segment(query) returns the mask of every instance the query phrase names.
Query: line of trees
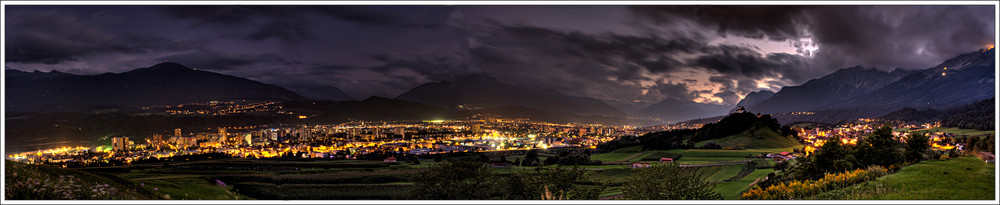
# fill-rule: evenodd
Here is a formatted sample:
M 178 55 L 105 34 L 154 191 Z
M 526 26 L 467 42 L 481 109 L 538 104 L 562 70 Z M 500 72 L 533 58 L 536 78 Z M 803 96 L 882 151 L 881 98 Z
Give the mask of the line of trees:
M 944 116 L 941 121 L 942 125 L 948 127 L 956 127 L 968 129 L 989 130 L 993 130 L 995 127 L 994 121 L 995 115 L 994 116 L 995 108 L 995 98 L 990 98 L 979 101 L 951 109 L 945 113 L 953 113 L 950 115 Z

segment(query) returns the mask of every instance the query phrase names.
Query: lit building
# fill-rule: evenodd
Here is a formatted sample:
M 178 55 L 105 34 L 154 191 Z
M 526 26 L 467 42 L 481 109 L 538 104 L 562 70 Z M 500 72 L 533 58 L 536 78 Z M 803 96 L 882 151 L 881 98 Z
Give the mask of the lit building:
M 398 127 L 394 128 L 394 134 L 399 135 L 402 137 L 405 137 L 405 128 L 403 127 Z
M 163 140 L 163 136 L 160 134 L 153 134 L 151 141 L 150 140 L 151 145 L 158 147 L 162 145 L 164 141 Z
M 126 137 L 113 137 L 112 140 L 112 146 L 114 151 L 122 151 L 127 150 L 128 146 L 128 138 Z
M 746 112 L 745 108 L 743 106 L 739 106 L 737 110 L 736 108 L 735 112 L 734 110 L 733 113 L 742 113 Z
M 361 132 L 361 129 L 359 128 L 350 128 L 349 131 L 349 137 L 352 137 L 359 136 Z
M 174 136 L 182 136 L 182 132 L 181 128 L 175 128 L 174 131 Z
M 471 130 L 473 134 L 477 134 L 482 132 L 482 125 L 480 124 L 476 124 L 472 125 L 472 126 Z

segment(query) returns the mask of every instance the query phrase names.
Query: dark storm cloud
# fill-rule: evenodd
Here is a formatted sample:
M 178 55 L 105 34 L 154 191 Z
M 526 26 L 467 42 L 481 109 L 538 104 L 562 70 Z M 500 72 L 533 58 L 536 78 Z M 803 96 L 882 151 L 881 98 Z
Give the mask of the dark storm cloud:
M 516 63 L 539 59 L 526 59 L 539 56 L 527 56 L 520 52 L 512 52 L 504 49 L 523 49 L 550 57 L 574 59 L 585 59 L 589 61 L 595 61 L 599 65 L 574 68 L 579 69 L 589 68 L 594 70 L 579 70 L 575 73 L 584 75 L 591 71 L 595 71 L 611 66 L 617 77 L 623 80 L 629 80 L 640 77 L 634 74 L 641 69 L 654 73 L 661 73 L 677 70 L 683 63 L 674 56 L 680 54 L 697 52 L 703 45 L 694 39 L 684 38 L 665 39 L 655 36 L 639 36 L 621 35 L 612 33 L 598 34 L 590 34 L 578 32 L 564 32 L 551 29 L 520 25 L 495 25 L 495 27 L 476 36 L 485 46 L 471 49 L 471 53 L 481 63 L 497 63 L 501 64 Z
M 115 33 L 90 24 L 75 13 L 59 10 L 43 12 L 10 11 L 7 15 L 7 30 L 5 34 L 7 42 L 5 49 L 7 62 L 56 64 L 95 54 L 124 53 L 138 54 L 160 50 L 175 50 L 192 48 L 197 46 L 198 42 L 174 41 L 155 36 L 147 36 L 125 33 Z
M 724 92 L 715 93 L 714 96 L 723 99 L 724 102 L 737 102 L 743 97 L 738 95 L 735 92 L 731 91 L 722 91 Z
M 668 82 L 659 84 L 651 88 L 651 89 L 663 94 L 664 98 L 662 99 L 672 99 L 684 101 L 691 101 L 696 98 L 699 91 L 693 91 L 689 90 L 689 85 L 682 83 L 674 83 Z
M 314 38 L 313 34 L 308 29 L 310 25 L 302 22 L 282 21 L 273 21 L 263 25 L 255 31 L 247 36 L 249 38 L 255 40 L 260 40 L 272 37 L 276 37 L 284 41 L 295 42 L 302 40 Z
M 732 35 L 761 39 L 788 40 L 798 47 L 808 45 L 798 40 L 811 38 L 820 49 L 815 53 L 817 70 L 814 74 L 827 73 L 834 69 L 857 65 L 874 66 L 886 69 L 901 67 L 912 69 L 922 69 L 962 53 L 971 52 L 992 42 L 995 29 L 993 6 L 692 6 L 635 6 L 629 8 L 635 20 L 651 24 L 668 26 L 677 21 L 693 21 L 705 28 L 714 29 L 721 36 Z M 800 82 L 817 76 L 804 76 L 793 80 Z
M 993 39 L 993 11 L 991 6 L 665 6 L 510 7 L 386 6 L 229 6 L 8 6 L 5 14 L 7 67 L 22 70 L 78 70 L 84 73 L 122 72 L 168 60 L 199 68 L 289 87 L 336 86 L 360 100 L 372 95 L 392 97 L 422 83 L 444 80 L 463 74 L 485 72 L 507 83 L 552 89 L 571 95 L 592 97 L 615 103 L 654 103 L 667 98 L 690 100 L 721 99 L 728 104 L 739 100 L 732 97 L 766 88 L 775 91 L 782 85 L 794 85 L 830 73 L 835 69 L 857 65 L 887 69 L 898 67 L 910 69 L 926 68 L 958 54 L 975 51 Z M 813 53 L 805 48 L 812 46 L 820 47 Z M 783 43 L 800 50 L 792 52 Z
M 209 24 L 220 25 L 244 23 L 252 23 L 256 20 L 263 18 L 275 19 L 286 18 L 302 18 L 305 14 L 312 13 L 316 13 L 335 18 L 362 24 L 375 25 L 393 25 L 402 21 L 388 14 L 368 11 L 366 7 L 352 6 L 166 6 L 162 8 L 176 18 L 194 19 L 198 20 L 198 25 L 205 25 Z
M 887 6 L 885 7 L 837 7 L 818 11 L 814 31 L 815 38 L 821 49 L 817 51 L 817 64 L 840 67 L 855 65 L 875 66 L 885 69 L 900 67 L 911 69 L 924 69 L 962 53 L 973 52 L 993 42 L 995 33 L 993 6 L 947 6 L 943 7 L 927 6 Z
M 491 29 L 479 32 L 475 37 L 482 45 L 471 49 L 472 66 L 479 67 L 486 71 L 523 84 L 540 84 L 545 87 L 562 88 L 561 91 L 578 95 L 592 96 L 611 101 L 618 99 L 639 99 L 657 101 L 668 98 L 688 100 L 709 96 L 721 97 L 724 103 L 733 104 L 739 100 L 736 93 L 720 93 L 725 92 L 746 93 L 759 90 L 755 81 L 767 78 L 797 77 L 802 75 L 801 69 L 810 65 L 806 57 L 792 54 L 778 53 L 763 54 L 755 47 L 743 45 L 709 45 L 702 40 L 683 36 L 666 37 L 655 35 L 640 36 L 611 33 L 592 34 L 570 31 L 564 31 L 521 25 L 496 25 Z M 713 75 L 707 85 L 719 84 L 723 89 L 714 94 L 712 90 L 696 90 L 688 88 L 697 84 L 698 80 L 680 78 L 691 69 Z M 661 81 L 661 75 L 681 82 Z M 634 92 L 621 92 L 621 90 L 631 90 Z
M 444 26 L 444 21 L 451 8 L 445 7 L 430 7 L 432 6 L 408 8 L 387 6 L 385 7 L 344 6 L 168 6 L 163 9 L 175 18 L 197 20 L 192 26 L 214 26 L 233 27 L 246 26 L 254 28 L 245 37 L 254 40 L 260 40 L 274 37 L 289 42 L 298 42 L 317 38 L 315 28 L 326 26 L 331 23 L 327 20 L 321 20 L 317 17 L 325 17 L 364 26 L 376 26 L 406 28 L 416 28 L 421 27 L 432 28 Z M 405 14 L 414 10 L 423 11 L 429 17 L 423 18 L 409 18 L 398 13 Z
M 783 53 L 770 53 L 763 56 L 757 51 L 744 47 L 725 45 L 715 47 L 706 48 L 706 54 L 695 59 L 689 63 L 689 66 L 709 69 L 723 74 L 753 78 L 771 77 L 779 75 L 796 75 L 800 69 L 808 68 L 809 64 L 807 57 L 798 55 Z
M 336 86 L 361 99 L 374 95 L 391 97 L 422 83 L 445 79 L 468 72 L 468 48 L 465 35 L 460 28 L 451 28 L 452 16 L 453 7 L 437 6 L 234 6 L 8 6 L 6 12 L 5 50 L 8 68 L 23 70 L 59 70 L 79 74 L 116 73 L 149 66 L 166 60 L 197 68 L 293 88 L 297 86 Z
M 675 19 L 692 19 L 703 25 L 713 25 L 719 34 L 723 36 L 729 34 L 759 39 L 766 38 L 782 41 L 791 38 L 795 38 L 806 35 L 800 27 L 806 15 L 805 6 L 767 6 L 750 5 L 746 6 L 634 6 L 629 8 L 633 15 L 642 20 L 656 24 L 670 24 Z
M 474 37 L 480 45 L 470 49 L 471 65 L 510 83 L 552 88 L 571 95 L 587 96 L 614 102 L 629 101 L 636 100 L 654 102 L 668 98 L 687 100 L 695 99 L 698 93 L 689 91 L 687 86 L 698 81 L 692 79 L 686 80 L 678 79 L 684 83 L 663 82 L 650 75 L 669 75 L 669 73 L 681 71 L 687 64 L 680 56 L 697 54 L 710 47 L 697 40 L 685 37 L 663 38 L 654 35 L 644 36 L 624 35 L 613 33 L 594 34 L 570 31 L 566 31 L 523 25 L 506 25 L 493 22 L 490 27 L 478 31 Z

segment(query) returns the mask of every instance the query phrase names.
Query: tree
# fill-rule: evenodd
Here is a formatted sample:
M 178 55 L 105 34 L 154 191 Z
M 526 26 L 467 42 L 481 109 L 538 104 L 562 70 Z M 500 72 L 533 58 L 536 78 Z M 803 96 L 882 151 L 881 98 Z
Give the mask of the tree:
M 487 155 L 483 153 L 479 153 L 480 161 L 487 163 L 491 162 L 490 161 L 490 159 Z
M 494 174 L 486 163 L 475 161 L 446 161 L 448 162 L 438 163 L 432 166 L 427 170 L 419 173 L 415 176 L 414 183 L 414 189 L 409 194 L 416 199 L 453 200 L 477 200 L 488 199 L 491 192 L 491 188 L 496 185 Z
M 842 144 L 840 137 L 832 137 L 827 140 L 820 149 L 814 155 L 814 165 L 825 173 L 839 173 L 851 169 L 855 167 L 852 161 L 856 161 L 853 158 L 853 154 L 850 148 Z
M 421 163 L 419 159 L 416 155 L 410 155 L 410 162 L 411 160 L 412 164 L 417 165 Z
M 538 157 L 537 150 L 529 150 L 526 154 L 523 161 L 522 162 L 523 166 L 532 166 L 534 163 L 538 161 Z
M 892 137 L 892 128 L 888 126 L 883 126 L 875 131 L 871 134 L 858 141 L 857 146 L 856 167 L 866 167 L 872 165 L 879 165 L 885 167 L 897 164 L 903 161 L 903 156 L 900 150 L 902 146 L 900 142 Z
M 905 154 L 906 161 L 911 162 L 916 162 L 922 160 L 924 155 L 930 147 L 928 138 L 925 133 L 912 133 L 906 140 L 906 147 Z
M 622 187 L 623 193 L 623 198 L 631 200 L 709 200 L 722 199 L 721 195 L 713 191 L 714 185 L 703 179 L 702 173 L 694 169 L 684 169 L 675 164 L 664 164 L 646 168 L 636 169 L 630 177 L 628 182 Z
M 556 198 L 579 200 L 596 200 L 605 186 L 591 187 L 578 186 L 577 183 L 584 179 L 585 170 L 575 167 L 571 169 L 565 169 L 561 167 L 554 168 L 540 168 L 535 170 L 535 172 L 521 172 L 512 174 L 505 183 L 504 199 L 511 200 L 539 200 L 541 196 L 545 194 L 546 187 L 552 195 L 559 195 Z
M 789 167 L 789 163 L 786 159 L 786 161 L 782 161 L 775 164 L 773 168 L 774 169 L 779 171 L 783 171 L 787 168 Z
M 556 164 L 560 161 L 560 157 L 558 156 L 553 156 L 551 157 L 547 157 L 544 162 L 544 165 L 552 165 Z

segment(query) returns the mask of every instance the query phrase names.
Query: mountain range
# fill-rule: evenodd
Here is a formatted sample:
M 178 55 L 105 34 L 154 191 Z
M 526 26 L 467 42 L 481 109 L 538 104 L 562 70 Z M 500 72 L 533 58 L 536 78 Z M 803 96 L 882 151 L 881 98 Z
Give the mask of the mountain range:
M 433 105 L 453 109 L 463 107 L 490 108 L 514 106 L 581 115 L 590 115 L 620 117 L 624 117 L 626 114 L 599 100 L 585 97 L 569 96 L 552 90 L 537 88 L 530 88 L 503 83 L 486 74 L 474 74 L 451 80 L 425 83 L 399 95 L 394 99 Z
M 771 97 L 755 105 L 747 106 L 747 111 L 773 114 L 784 123 L 799 121 L 815 121 L 831 123 L 843 120 L 876 117 L 906 107 L 922 109 L 944 109 L 973 102 L 995 96 L 995 49 L 986 49 L 975 52 L 963 54 L 945 61 L 939 65 L 927 69 L 907 71 L 900 69 L 889 72 L 880 71 L 873 69 L 858 67 L 845 68 L 823 77 L 809 81 L 801 85 L 785 87 Z M 789 114 L 793 112 L 812 112 L 807 115 Z
M 732 111 L 734 111 L 740 107 L 745 107 L 743 108 L 755 106 L 770 98 L 775 95 L 775 93 L 767 90 L 762 90 L 760 91 L 752 92 L 748 94 L 736 104 Z
M 726 105 L 718 105 L 692 102 L 688 100 L 667 99 L 637 111 L 634 115 L 642 117 L 649 117 L 669 123 L 701 118 L 725 115 L 730 107 Z
M 879 71 L 873 68 L 864 68 L 859 66 L 838 70 L 826 76 L 808 81 L 802 85 L 785 87 L 766 100 L 746 107 L 750 111 L 762 113 L 779 113 L 801 111 L 810 111 L 819 109 L 831 102 L 841 101 L 869 93 L 898 80 L 904 76 L 911 74 L 913 72 L 900 69 L 889 72 Z
M 301 100 L 306 98 L 284 88 L 243 78 L 211 72 L 197 70 L 175 63 L 161 63 L 150 67 L 137 69 L 121 73 L 109 73 L 94 75 L 78 75 L 63 73 L 58 71 L 44 72 L 28 72 L 13 70 L 6 70 L 5 86 L 6 90 L 5 108 L 9 111 L 45 112 L 62 111 L 74 111 L 99 107 L 127 107 L 176 104 L 217 100 L 242 99 Z
M 905 107 L 942 110 L 995 96 L 995 49 L 987 49 L 960 55 L 928 69 L 883 71 L 859 66 L 842 69 L 800 85 L 784 87 L 776 93 L 764 90 L 748 94 L 735 106 L 697 103 L 689 100 L 667 99 L 627 114 L 603 101 L 592 98 L 566 95 L 550 89 L 528 87 L 504 83 L 484 73 L 461 76 L 453 79 L 426 83 L 411 89 L 392 99 L 374 97 L 358 102 L 335 87 L 305 87 L 292 91 L 281 87 L 234 76 L 192 69 L 176 63 L 163 63 L 122 73 L 108 73 L 96 75 L 78 75 L 59 72 L 27 72 L 9 69 L 5 71 L 6 100 L 4 105 L 8 112 L 54 112 L 75 111 L 107 107 L 133 107 L 235 99 L 292 101 L 301 107 L 328 113 L 338 112 L 354 114 L 332 116 L 359 118 L 366 118 L 355 111 L 393 110 L 392 105 L 404 106 L 407 113 L 421 113 L 412 109 L 430 109 L 426 113 L 413 115 L 423 117 L 438 115 L 459 116 L 461 111 L 551 119 L 566 122 L 609 122 L 634 123 L 640 120 L 627 118 L 673 122 L 724 115 L 742 105 L 749 112 L 771 114 L 781 122 L 809 121 L 830 123 L 862 117 L 877 117 Z M 308 100 L 317 100 L 326 106 L 314 107 L 300 103 L 317 102 Z M 525 115 L 518 112 L 536 112 L 541 114 Z M 379 104 L 366 107 L 360 104 Z
M 316 100 L 341 101 L 345 101 L 356 100 L 350 96 L 337 87 L 331 86 L 308 86 L 306 87 L 302 87 L 290 88 L 295 92 L 309 99 Z

